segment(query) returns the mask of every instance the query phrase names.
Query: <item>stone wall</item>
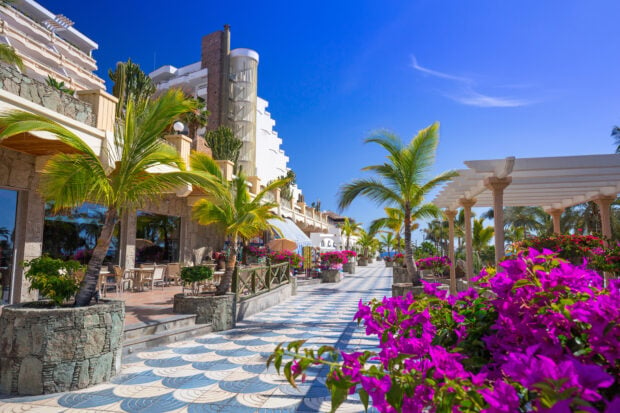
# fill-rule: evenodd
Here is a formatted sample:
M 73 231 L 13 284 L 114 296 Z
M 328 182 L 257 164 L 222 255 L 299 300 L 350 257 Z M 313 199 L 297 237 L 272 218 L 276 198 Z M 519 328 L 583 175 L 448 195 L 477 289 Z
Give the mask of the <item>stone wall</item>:
M 25 75 L 13 68 L 4 64 L 0 64 L 0 88 L 44 107 L 78 121 L 94 127 L 96 124 L 95 114 L 91 105 L 72 96 L 31 78 Z
M 212 324 L 213 331 L 221 331 L 234 328 L 236 324 L 236 299 L 234 293 L 230 293 L 220 296 L 207 295 L 189 296 L 182 294 L 176 294 L 174 297 L 173 312 L 180 314 L 196 314 L 196 324 Z
M 406 268 L 398 265 L 396 265 L 392 267 L 393 275 L 393 284 L 407 283 L 411 283 L 412 281 L 411 276 L 410 278 Z
M 121 339 L 123 330 L 125 308 L 123 301 L 107 301 L 100 304 L 87 307 L 75 307 L 51 309 L 25 308 L 21 304 L 4 308 L 0 317 L 0 392 L 5 394 L 26 395 L 46 394 L 80 389 L 106 381 L 120 372 L 122 347 Z

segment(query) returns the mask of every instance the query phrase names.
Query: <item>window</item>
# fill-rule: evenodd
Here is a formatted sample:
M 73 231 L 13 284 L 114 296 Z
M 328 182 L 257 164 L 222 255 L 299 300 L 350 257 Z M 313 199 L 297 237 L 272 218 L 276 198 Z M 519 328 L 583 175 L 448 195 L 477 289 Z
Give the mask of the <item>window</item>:
M 136 263 L 151 262 L 159 263 L 166 262 L 179 262 L 180 236 L 180 217 L 156 214 L 138 211 L 137 221 L 136 242 Z
M 14 269 L 14 250 L 17 203 L 18 192 L 12 190 L 0 189 L 0 288 L 0 304 L 7 304 L 11 302 L 11 290 L 13 286 Z
M 91 257 L 104 221 L 105 208 L 99 205 L 86 203 L 79 207 L 67 212 L 58 214 L 51 214 L 52 204 L 48 202 L 46 206 L 43 242 L 43 253 L 56 258 L 77 260 L 83 264 L 87 264 Z M 119 224 L 115 229 L 111 244 L 104 262 L 117 264 L 119 260 Z

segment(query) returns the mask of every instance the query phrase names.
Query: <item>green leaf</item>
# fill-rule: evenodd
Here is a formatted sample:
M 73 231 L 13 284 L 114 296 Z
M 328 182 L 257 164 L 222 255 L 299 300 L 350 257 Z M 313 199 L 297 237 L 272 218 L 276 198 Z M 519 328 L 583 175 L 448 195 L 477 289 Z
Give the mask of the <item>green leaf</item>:
M 331 413 L 335 413 L 339 406 L 343 404 L 346 399 L 348 395 L 348 387 L 333 386 L 331 389 Z
M 369 400 L 369 396 L 367 392 L 363 389 L 360 388 L 358 391 L 358 395 L 359 393 L 360 400 L 364 406 L 365 412 L 369 411 L 368 410 Z

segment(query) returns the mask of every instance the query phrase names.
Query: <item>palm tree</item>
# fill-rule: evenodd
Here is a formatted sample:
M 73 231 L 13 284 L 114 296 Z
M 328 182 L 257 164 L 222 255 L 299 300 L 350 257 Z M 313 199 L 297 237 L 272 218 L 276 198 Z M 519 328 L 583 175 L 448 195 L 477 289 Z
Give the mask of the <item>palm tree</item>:
M 490 226 L 484 227 L 484 218 L 473 219 L 472 240 L 472 247 L 474 251 L 476 266 L 475 271 L 479 272 L 483 264 L 484 253 L 488 249 L 490 241 L 492 240 L 494 233 L 494 228 Z
M 198 137 L 198 130 L 203 127 L 207 126 L 210 113 L 206 108 L 206 103 L 204 99 L 199 97 L 194 98 L 188 98 L 195 101 L 196 109 L 184 115 L 181 119 L 183 122 L 187 124 L 189 137 L 192 141 L 193 147 L 196 147 L 196 141 Z
M 524 235 L 527 239 L 529 233 L 537 233 L 544 230 L 544 222 L 547 216 L 548 216 L 541 207 L 525 206 L 504 207 L 504 227 L 514 226 L 523 228 Z
M 346 250 L 350 250 L 350 240 L 351 236 L 359 235 L 358 234 L 362 228 L 361 224 L 351 220 L 346 216 L 344 221 L 340 226 L 342 234 L 346 237 Z
M 387 254 L 388 257 L 391 257 L 391 252 L 393 248 L 395 245 L 395 241 L 396 241 L 393 233 L 391 232 L 386 232 L 381 235 L 380 242 L 383 247 L 385 247 Z
M 12 46 L 4 44 L 0 44 L 0 61 L 10 64 L 15 65 L 19 68 L 19 70 L 23 72 L 25 68 L 23 61 Z
M 201 187 L 208 195 L 207 199 L 200 200 L 193 206 L 193 215 L 198 222 L 203 225 L 213 224 L 221 229 L 224 234 L 229 238 L 230 248 L 226 263 L 225 272 L 217 289 L 217 295 L 226 294 L 230 288 L 237 259 L 237 245 L 240 239 L 247 240 L 273 228 L 269 221 L 273 219 L 281 220 L 283 219 L 272 211 L 278 205 L 273 202 L 265 202 L 265 197 L 273 190 L 287 185 L 288 179 L 281 179 L 271 182 L 252 199 L 244 174 L 240 173 L 231 181 L 227 181 L 220 170 L 218 164 L 210 157 L 204 154 L 193 153 L 191 165 L 193 170 L 203 172 L 211 176 L 211 180 Z
M 620 127 L 618 126 L 614 126 L 612 130 L 611 135 L 614 139 L 614 144 L 616 145 L 616 149 L 615 151 L 616 153 L 620 153 Z
M 388 204 L 402 210 L 404 218 L 405 260 L 409 275 L 415 283 L 419 283 L 419 275 L 415 264 L 411 242 L 412 222 L 412 212 L 415 207 L 422 204 L 424 198 L 432 189 L 456 176 L 456 172 L 451 171 L 445 172 L 427 181 L 425 179 L 433 164 L 438 141 L 438 122 L 422 130 L 413 138 L 409 144 L 404 145 L 399 137 L 391 133 L 384 131 L 379 132 L 366 139 L 365 143 L 376 143 L 385 149 L 388 153 L 386 163 L 368 166 L 362 170 L 374 172 L 377 176 L 369 179 L 358 179 L 341 187 L 339 205 L 342 210 L 351 204 L 358 196 L 363 195 L 380 204 Z
M 359 239 L 358 237 L 357 245 L 361 247 L 362 251 L 362 257 L 367 258 L 375 245 L 377 241 L 375 238 L 376 233 L 371 230 L 367 231 L 362 228 L 358 231 Z
M 76 207 L 87 201 L 106 207 L 105 217 L 91 258 L 88 264 L 84 281 L 76 297 L 75 306 L 87 306 L 94 295 L 102 263 L 108 251 L 115 226 L 122 215 L 143 206 L 146 201 L 157 199 L 163 192 L 170 192 L 183 183 L 200 183 L 207 180 L 203 175 L 184 170 L 185 166 L 177 151 L 160 138 L 172 122 L 182 114 L 193 108 L 179 91 L 168 91 L 156 100 L 135 105 L 133 100 L 128 100 L 123 119 L 118 119 L 115 128 L 114 145 L 106 151 L 104 158 L 111 161 L 110 166 L 104 164 L 94 151 L 79 137 L 62 126 L 42 116 L 16 111 L 0 115 L 0 140 L 15 135 L 31 131 L 47 131 L 53 133 L 59 140 L 77 150 L 78 154 L 56 154 L 49 160 L 42 171 L 40 192 L 46 201 L 53 201 L 53 211 Z M 164 166 L 174 167 L 174 171 L 162 173 L 150 173 L 149 168 Z

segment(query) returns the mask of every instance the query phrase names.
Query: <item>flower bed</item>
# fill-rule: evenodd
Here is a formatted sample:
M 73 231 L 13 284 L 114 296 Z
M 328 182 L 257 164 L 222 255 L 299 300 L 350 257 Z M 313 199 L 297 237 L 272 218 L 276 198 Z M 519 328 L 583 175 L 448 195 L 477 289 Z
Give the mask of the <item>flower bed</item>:
M 433 274 L 439 276 L 443 274 L 445 269 L 449 267 L 452 264 L 447 256 L 431 256 L 433 257 L 422 258 L 416 261 L 417 269 L 424 270 L 431 270 Z
M 296 268 L 303 263 L 303 257 L 296 253 L 288 250 L 286 250 L 279 252 L 271 252 L 267 255 L 272 263 L 276 263 L 289 262 L 291 268 Z
M 321 269 L 324 270 L 335 269 L 339 270 L 343 268 L 341 267 L 348 262 L 348 255 L 343 252 L 345 251 L 331 251 L 320 254 L 321 262 Z
M 424 283 L 424 294 L 374 300 L 367 304 L 361 302 L 355 318 L 364 324 L 367 333 L 380 339 L 379 352 L 338 353 L 335 349 L 325 346 L 317 350 L 301 348 L 303 341 L 294 342 L 285 347 L 280 345 L 270 358 L 279 370 L 283 365 L 285 376 L 292 382 L 313 364 L 325 364 L 331 366 L 326 385 L 330 388 L 332 404 L 335 408 L 356 390 L 363 404 L 371 404 L 381 412 L 442 412 L 599 411 L 613 412 L 620 411 L 620 319 L 620 281 L 614 280 L 604 289 L 602 277 L 594 271 L 566 262 L 550 251 L 530 251 L 501 263 L 501 271 L 496 274 L 481 273 L 476 282 L 480 290 L 470 289 L 452 297 L 437 288 L 438 284 Z

